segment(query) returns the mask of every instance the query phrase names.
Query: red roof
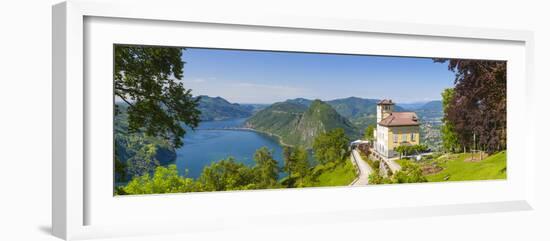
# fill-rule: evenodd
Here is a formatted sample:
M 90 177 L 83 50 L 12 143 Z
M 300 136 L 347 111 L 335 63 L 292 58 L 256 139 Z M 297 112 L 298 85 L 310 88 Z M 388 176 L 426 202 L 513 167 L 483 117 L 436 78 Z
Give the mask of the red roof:
M 391 112 L 390 115 L 383 119 L 379 122 L 377 123 L 383 126 L 416 126 L 420 124 L 417 116 L 415 112 Z

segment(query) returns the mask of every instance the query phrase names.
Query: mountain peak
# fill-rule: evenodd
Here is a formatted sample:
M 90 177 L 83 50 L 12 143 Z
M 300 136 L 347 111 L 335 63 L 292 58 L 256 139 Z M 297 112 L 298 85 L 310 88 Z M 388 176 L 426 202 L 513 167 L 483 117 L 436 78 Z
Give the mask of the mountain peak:
M 276 103 L 258 112 L 253 116 L 247 120 L 247 126 L 279 137 L 282 143 L 289 145 L 296 145 L 311 148 L 314 139 L 318 135 L 336 128 L 343 128 L 347 134 L 354 137 L 358 135 L 357 129 L 345 118 L 340 115 L 327 103 L 320 100 L 310 100 L 309 108 L 294 99 L 290 101 Z

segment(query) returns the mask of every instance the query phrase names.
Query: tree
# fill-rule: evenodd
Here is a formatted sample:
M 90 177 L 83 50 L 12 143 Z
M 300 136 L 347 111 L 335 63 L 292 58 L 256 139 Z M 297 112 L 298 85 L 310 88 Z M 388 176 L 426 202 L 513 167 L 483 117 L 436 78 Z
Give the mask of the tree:
M 421 168 L 417 164 L 407 161 L 402 163 L 401 168 L 400 170 L 395 173 L 392 177 L 392 181 L 395 183 L 412 183 L 427 182 L 427 180 L 423 174 Z
M 268 188 L 276 186 L 279 172 L 279 169 L 277 161 L 273 159 L 272 152 L 268 148 L 264 146 L 257 150 L 254 155 L 254 159 L 256 163 L 255 167 L 254 167 L 256 175 L 258 188 Z
M 350 142 L 349 138 L 346 136 L 344 130 L 341 128 L 335 128 L 337 129 L 318 135 L 315 139 L 313 145 L 314 152 L 315 158 L 319 161 L 324 164 L 332 161 L 336 162 L 341 161 L 347 156 L 349 142 Z
M 295 156 L 294 156 L 292 147 L 286 146 L 283 149 L 283 158 L 284 164 L 283 169 L 288 175 L 287 180 L 287 184 L 288 188 L 293 186 L 292 180 L 292 176 L 295 169 L 296 163 Z
M 448 63 L 448 69 L 455 73 L 455 83 L 454 92 L 452 98 L 448 104 L 444 114 L 444 119 L 451 124 L 453 132 L 457 134 L 458 143 L 465 147 L 472 147 L 474 134 L 476 137 L 476 144 L 490 153 L 506 148 L 506 61 L 448 59 L 435 59 L 436 62 Z
M 446 120 L 448 119 L 442 118 L 443 124 L 441 127 L 441 133 L 443 148 L 447 151 L 455 152 L 459 150 L 460 146 L 458 139 L 457 134 L 451 121 Z M 450 88 L 446 88 L 442 93 L 442 104 L 444 113 L 448 111 L 449 106 L 454 97 L 454 89 Z
M 131 176 L 141 176 L 145 174 L 152 173 L 160 164 L 156 157 L 157 149 L 154 144 L 146 144 L 139 149 L 136 154 L 127 160 L 127 165 L 128 171 Z
M 304 178 L 308 176 L 310 169 L 310 165 L 307 151 L 302 147 L 286 147 L 283 149 L 284 165 L 283 169 L 288 175 L 287 181 L 288 187 L 299 186 L 303 186 L 304 182 Z M 299 178 L 298 184 L 296 184 L 294 178 Z
M 115 154 L 114 159 L 115 163 L 114 165 L 115 181 L 122 181 L 126 180 L 127 176 L 127 165 L 126 163 L 121 161 L 118 157 L 119 156 Z
M 392 179 L 390 178 L 384 177 L 379 174 L 379 172 L 373 172 L 369 175 L 368 180 L 369 178 L 369 184 L 390 184 L 392 183 Z
M 237 190 L 242 190 L 255 189 L 254 181 L 255 179 L 253 170 L 242 163 L 236 161 L 230 157 L 230 158 L 211 163 L 211 165 L 204 168 L 198 180 L 202 183 L 205 191 L 214 191 Z
M 116 45 L 114 59 L 114 95 L 127 104 L 128 123 L 130 132 L 143 132 L 150 136 L 156 136 L 171 141 L 176 148 L 183 145 L 182 139 L 186 131 L 181 125 L 181 121 L 190 128 L 198 127 L 200 112 L 197 107 L 199 98 L 193 99 L 191 91 L 184 88 L 182 83 L 184 63 L 182 59 L 182 48 L 160 47 L 128 46 Z M 115 116 L 118 112 L 118 104 L 115 104 Z
M 296 163 L 295 166 L 295 173 L 299 176 L 300 180 L 300 182 L 298 186 L 302 186 L 304 181 L 304 179 L 309 173 L 311 168 L 308 156 L 307 150 L 306 150 L 302 147 L 297 147 L 294 152 L 294 158 Z
M 416 154 L 424 152 L 428 150 L 428 146 L 426 145 L 420 144 L 418 145 L 402 145 L 395 148 L 394 149 L 394 150 L 402 155 Z
M 170 165 L 167 167 L 160 166 L 156 168 L 152 177 L 149 173 L 145 173 L 144 175 L 135 177 L 124 187 L 119 190 L 119 194 L 149 194 L 170 193 L 193 192 L 202 191 L 200 184 L 192 180 L 194 179 L 179 176 L 176 165 Z
M 367 128 L 365 128 L 364 138 L 367 140 L 372 141 L 374 138 L 374 131 L 376 127 L 374 124 L 371 124 L 370 126 L 369 124 Z

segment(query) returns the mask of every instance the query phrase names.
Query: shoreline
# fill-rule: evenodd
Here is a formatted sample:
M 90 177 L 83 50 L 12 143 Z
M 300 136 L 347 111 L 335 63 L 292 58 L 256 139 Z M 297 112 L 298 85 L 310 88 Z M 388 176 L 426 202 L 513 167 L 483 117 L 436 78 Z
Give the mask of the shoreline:
M 255 132 L 261 134 L 266 135 L 270 137 L 275 137 L 278 143 L 279 144 L 283 147 L 293 147 L 295 146 L 285 143 L 279 135 L 263 131 L 247 127 L 225 127 L 223 128 L 211 128 L 195 129 L 198 130 L 224 130 L 243 131 L 248 131 Z

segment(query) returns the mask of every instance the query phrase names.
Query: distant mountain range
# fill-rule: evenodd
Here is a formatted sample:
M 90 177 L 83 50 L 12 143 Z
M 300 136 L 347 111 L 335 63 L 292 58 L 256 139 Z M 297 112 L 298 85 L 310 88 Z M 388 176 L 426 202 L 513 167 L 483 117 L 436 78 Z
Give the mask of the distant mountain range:
M 367 128 L 366 127 L 371 124 L 375 124 L 376 120 L 376 107 L 379 100 L 377 99 L 370 99 L 355 97 L 349 97 L 347 98 L 337 99 L 326 101 L 326 103 L 330 105 L 342 116 L 346 118 L 358 128 L 361 129 Z M 292 99 L 286 101 L 288 102 L 297 103 L 302 104 L 307 106 L 313 101 L 308 99 L 300 98 Z M 399 106 L 395 106 L 395 111 L 403 111 L 406 109 Z
M 338 128 L 342 128 L 349 137 L 356 138 L 360 133 L 356 126 L 351 123 L 348 119 L 340 115 L 331 105 L 319 100 L 307 101 L 302 102 L 300 101 L 290 100 L 283 102 L 279 102 L 261 110 L 247 120 L 246 126 L 251 128 L 277 136 L 285 145 L 299 145 L 307 148 L 311 148 L 314 138 L 319 134 Z
M 231 103 L 221 97 L 211 97 L 204 95 L 200 96 L 199 106 L 198 107 L 201 112 L 201 120 L 205 121 L 220 120 L 240 118 L 245 118 L 251 116 L 254 111 L 254 107 L 249 105 L 242 105 L 235 103 Z
M 439 122 L 443 116 L 443 112 L 442 101 L 437 100 L 439 101 L 432 101 L 428 102 L 421 106 L 415 109 L 412 109 L 412 111 L 415 111 L 421 120 L 428 121 Z
M 319 133 L 337 128 L 343 128 L 348 136 L 354 138 L 359 137 L 367 126 L 376 123 L 376 106 L 379 100 L 353 97 L 324 101 L 301 98 L 290 99 L 283 102 L 278 102 L 271 105 L 263 104 L 242 104 L 232 103 L 220 97 L 201 96 L 199 107 L 201 111 L 201 120 L 205 121 L 241 118 L 248 118 L 246 125 L 260 131 L 279 136 L 282 142 L 291 145 L 302 145 L 310 147 L 315 136 Z M 415 111 L 423 122 L 429 124 L 429 129 L 437 128 L 432 131 L 438 132 L 438 126 L 443 115 L 441 100 L 405 104 L 399 104 L 394 107 L 395 111 Z

